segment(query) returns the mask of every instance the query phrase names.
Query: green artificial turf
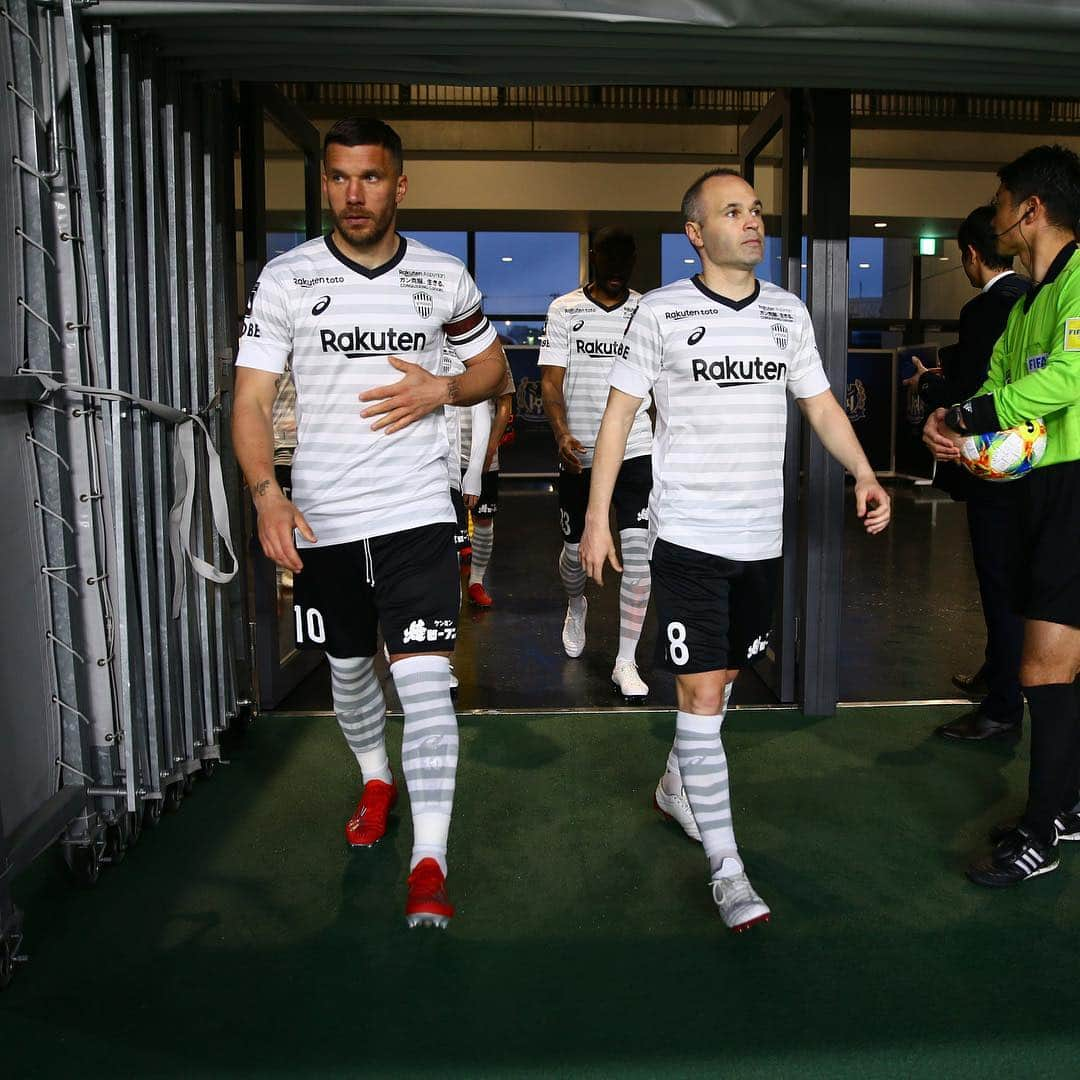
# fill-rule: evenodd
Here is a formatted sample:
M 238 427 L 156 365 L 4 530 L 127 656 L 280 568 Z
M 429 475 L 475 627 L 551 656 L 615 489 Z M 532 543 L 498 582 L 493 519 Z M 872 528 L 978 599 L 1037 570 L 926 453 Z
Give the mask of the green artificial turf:
M 264 716 L 223 768 L 88 891 L 73 889 L 48 857 L 16 883 L 31 959 L 0 999 L 0 1076 L 643 1076 L 822 1077 L 1077 1076 L 1080 1072 L 1080 844 L 1064 847 L 1061 871 L 1004 892 L 986 892 L 967 883 L 960 872 L 989 826 L 1019 809 L 1026 782 L 1026 746 L 949 744 L 929 732 L 956 709 L 851 709 L 823 721 L 788 712 L 735 712 L 725 727 L 739 840 L 752 881 L 773 909 L 773 923 L 736 937 L 725 930 L 711 902 L 702 850 L 653 814 L 650 797 L 671 740 L 671 715 L 464 716 L 448 890 L 459 911 L 449 931 L 407 930 L 402 914 L 410 834 L 405 799 L 385 840 L 371 851 L 348 851 L 340 830 L 356 799 L 356 770 L 331 717 Z M 391 760 L 400 744 L 400 721 L 390 721 Z

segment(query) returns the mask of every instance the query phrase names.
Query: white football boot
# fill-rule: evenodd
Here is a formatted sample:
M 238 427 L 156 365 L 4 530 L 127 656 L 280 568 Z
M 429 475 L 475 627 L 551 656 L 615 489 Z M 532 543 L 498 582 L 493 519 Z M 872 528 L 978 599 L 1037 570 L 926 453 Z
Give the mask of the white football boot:
M 769 921 L 771 913 L 769 908 L 755 891 L 750 883 L 744 870 L 731 875 L 715 874 L 709 883 L 714 901 L 726 926 L 734 932 L 741 933 L 756 924 Z
M 586 640 L 585 626 L 588 606 L 587 599 L 582 597 L 582 606 L 580 615 L 575 617 L 571 604 L 568 605 L 562 633 L 562 643 L 566 655 L 571 658 L 576 658 L 580 657 L 585 648 Z
M 633 661 L 625 660 L 617 660 L 612 671 L 611 678 L 613 684 L 624 699 L 643 699 L 647 696 L 649 688 L 641 678 Z
M 701 842 L 701 835 L 697 825 L 688 799 L 683 788 L 676 795 L 670 795 L 665 792 L 663 786 L 663 778 L 658 782 L 654 794 L 654 806 L 663 818 L 677 822 L 689 838 L 697 842 Z

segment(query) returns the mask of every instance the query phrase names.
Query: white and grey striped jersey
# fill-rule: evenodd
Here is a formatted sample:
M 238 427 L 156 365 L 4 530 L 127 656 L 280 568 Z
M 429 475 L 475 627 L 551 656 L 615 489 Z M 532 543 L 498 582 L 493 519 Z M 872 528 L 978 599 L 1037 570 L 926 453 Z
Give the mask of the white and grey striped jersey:
M 783 467 L 787 416 L 786 392 L 797 398 L 811 397 L 830 389 L 816 346 L 809 314 L 799 297 L 761 280 L 750 297 L 736 303 L 711 291 L 697 278 L 685 279 L 644 295 L 626 332 L 627 352 L 615 362 L 610 385 L 643 399 L 651 390 L 656 406 L 656 430 L 652 455 L 653 483 L 650 505 L 650 553 L 657 537 L 680 546 L 741 561 L 770 559 L 782 554 Z
M 472 440 L 473 424 L 471 411 L 462 411 L 460 418 L 460 433 L 461 437 L 460 466 L 462 471 L 468 468 L 472 450 Z M 486 403 L 493 421 L 498 399 L 507 394 L 516 394 L 516 386 L 508 364 L 506 372 L 506 380 L 495 396 Z M 497 448 L 487 472 L 496 472 L 500 470 L 499 453 Z M 490 424 L 488 430 L 490 436 Z
M 281 373 L 290 357 L 297 397 L 297 448 L 293 461 L 293 498 L 323 547 L 455 519 L 447 482 L 449 447 L 442 408 L 393 435 L 371 430 L 372 420 L 359 415 L 367 405 L 357 399 L 360 392 L 399 381 L 401 374 L 387 360 L 391 354 L 439 374 L 444 340 L 453 344 L 464 362 L 497 341 L 495 332 L 482 312 L 480 292 L 460 260 L 403 237 L 391 261 L 371 271 L 347 258 L 329 236 L 311 240 L 267 263 L 253 291 L 236 364 Z M 298 536 L 298 547 L 312 546 Z
M 565 369 L 563 392 L 569 431 L 586 449 L 581 456 L 583 468 L 591 468 L 596 440 L 607 401 L 613 363 L 626 349 L 625 330 L 637 307 L 641 294 L 632 290 L 624 302 L 610 310 L 591 298 L 582 287 L 553 301 L 548 310 L 538 361 L 540 366 L 557 366 Z M 628 437 L 624 460 L 651 453 L 652 430 L 646 398 L 642 403 Z
M 483 429 L 483 443 L 486 450 L 490 429 L 491 412 L 489 401 L 483 401 L 473 406 L 444 406 L 445 419 L 449 446 L 448 467 L 448 480 L 451 488 L 465 495 L 479 495 L 481 491 L 481 478 L 483 470 L 483 452 L 471 453 L 462 461 L 461 449 L 462 445 L 461 434 L 463 420 L 466 416 L 471 430 L 479 426 Z M 444 346 L 441 374 L 445 376 L 461 375 L 466 370 L 452 346 L 448 344 Z

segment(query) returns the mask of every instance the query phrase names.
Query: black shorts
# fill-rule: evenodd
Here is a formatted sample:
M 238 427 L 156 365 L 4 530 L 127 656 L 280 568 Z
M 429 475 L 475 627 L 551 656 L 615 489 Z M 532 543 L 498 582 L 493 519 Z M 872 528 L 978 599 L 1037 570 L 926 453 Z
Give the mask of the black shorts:
M 689 674 L 745 667 L 765 651 L 769 641 L 780 559 L 741 562 L 656 540 L 650 562 L 652 574 L 652 596 L 658 621 L 656 664 L 676 674 Z
M 1080 545 L 1080 460 L 1035 469 L 1029 476 L 1013 482 L 1021 487 L 1022 496 L 1017 505 L 1017 516 L 1012 553 L 1012 565 L 1017 568 L 1014 583 L 1014 608 L 1026 618 L 1080 628 L 1080 559 L 1076 556 Z
M 613 501 L 618 531 L 648 527 L 648 506 L 652 482 L 651 456 L 646 455 L 625 460 L 620 467 L 613 492 Z M 579 543 L 584 529 L 591 479 L 591 469 L 585 469 L 580 473 L 566 472 L 560 464 L 558 486 L 561 532 L 565 542 L 573 544 Z
M 454 529 L 454 540 L 456 548 L 459 554 L 471 546 L 470 538 L 468 530 L 468 513 L 461 492 L 454 488 L 450 489 L 451 500 L 456 516 L 456 523 Z
M 499 471 L 487 471 L 482 474 L 481 483 L 481 489 L 477 506 L 472 509 L 473 518 L 493 518 L 498 512 Z
M 375 655 L 379 626 L 391 654 L 453 651 L 455 643 L 460 602 L 459 572 L 453 524 L 448 521 L 360 541 L 300 550 L 305 569 L 294 575 L 294 630 L 297 648 L 321 650 L 339 658 L 366 657 Z

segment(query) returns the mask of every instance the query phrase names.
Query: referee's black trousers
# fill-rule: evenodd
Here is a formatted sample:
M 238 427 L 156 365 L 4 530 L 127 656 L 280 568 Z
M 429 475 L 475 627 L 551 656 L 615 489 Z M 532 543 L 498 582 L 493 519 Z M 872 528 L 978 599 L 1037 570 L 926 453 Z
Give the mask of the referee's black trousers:
M 1054 819 L 1058 814 L 1075 808 L 1080 800 L 1080 681 L 1069 684 L 1051 684 L 1025 688 L 1031 715 L 1031 745 L 1028 800 L 1023 819 L 1024 824 L 1042 843 L 1052 843 L 1054 836 Z
M 1015 547 L 1011 540 L 1015 530 L 1016 498 L 1009 487 L 994 487 L 985 481 L 978 491 L 972 491 L 966 503 L 970 539 L 986 629 L 985 677 L 988 685 L 988 692 L 979 710 L 1000 723 L 1018 723 L 1022 720 L 1024 700 L 1019 681 L 1019 672 L 1023 642 L 1024 620 L 1014 609 L 1013 583 Z

